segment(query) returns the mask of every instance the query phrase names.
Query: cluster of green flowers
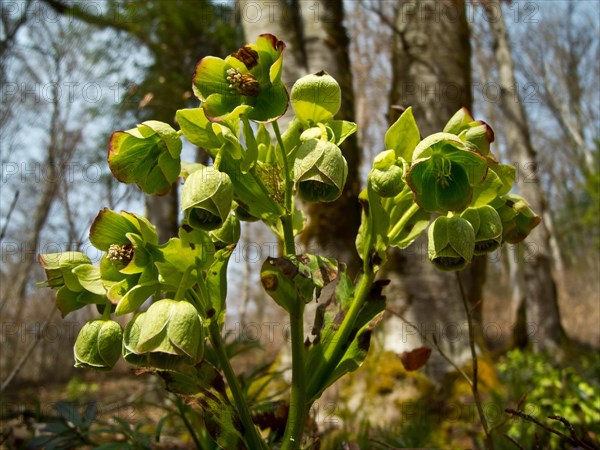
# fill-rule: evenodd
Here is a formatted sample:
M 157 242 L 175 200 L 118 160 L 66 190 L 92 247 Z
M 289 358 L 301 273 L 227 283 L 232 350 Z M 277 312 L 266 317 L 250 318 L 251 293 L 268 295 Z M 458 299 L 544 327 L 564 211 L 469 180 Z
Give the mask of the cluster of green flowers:
M 83 326 L 75 346 L 76 366 L 111 369 L 121 355 L 132 364 L 172 370 L 198 363 L 203 357 L 207 326 L 224 323 L 227 263 L 240 235 L 240 221 L 263 220 L 283 242 L 287 237 L 284 222 L 292 224 L 294 236 L 304 228 L 304 215 L 294 204 L 294 193 L 307 202 L 332 202 L 341 195 L 349 170 L 339 144 L 356 131 L 355 123 L 333 119 L 342 104 L 339 84 L 324 71 L 299 79 L 290 91 L 294 117 L 281 135 L 276 121 L 286 112 L 290 98 L 281 79 L 285 44 L 272 35 L 260 35 L 256 43 L 246 45 L 224 59 L 208 56 L 197 63 L 192 87 L 201 104 L 196 108 L 178 110 L 176 116 L 180 131 L 163 122 L 147 121 L 128 131 L 116 131 L 110 138 L 108 161 L 113 175 L 121 182 L 135 184 L 147 194 L 166 194 L 177 180 L 183 180 L 180 205 L 184 218 L 177 236 L 160 245 L 155 227 L 146 219 L 134 213 L 101 210 L 90 230 L 90 242 L 104 253 L 97 267 L 85 255 L 74 252 L 39 256 L 50 286 L 57 290 L 57 305 L 63 315 L 94 303 L 103 317 Z M 376 157 L 365 190 L 360 197 L 363 207 L 363 223 L 356 242 L 367 272 L 383 262 L 388 246 L 407 247 L 426 228 L 433 216 L 437 216 L 429 229 L 429 257 L 442 271 L 463 269 L 475 255 L 493 251 L 504 242 L 519 242 L 540 221 L 522 198 L 510 193 L 515 175 L 513 167 L 499 164 L 489 150 L 494 134 L 484 122 L 475 121 L 465 109 L 458 111 L 441 132 L 422 139 L 409 108 L 385 135 L 386 150 Z M 181 162 L 182 135 L 191 143 L 208 151 L 214 165 Z M 110 316 L 135 313 L 124 330 Z M 145 311 L 139 312 L 141 305 L 152 296 L 156 301 Z M 310 258 L 313 272 L 326 260 Z M 272 122 L 276 141 L 265 127 Z M 287 304 L 278 292 L 278 304 Z
M 285 214 L 294 214 L 297 231 L 302 227 L 304 219 L 299 210 L 289 211 L 285 204 L 285 163 L 265 126 L 281 117 L 287 110 L 289 98 L 281 77 L 284 43 L 271 35 L 261 35 L 255 44 L 246 45 L 226 58 L 205 57 L 197 64 L 192 87 L 201 107 L 176 111 L 180 131 L 163 122 L 147 121 L 130 130 L 114 132 L 110 139 L 108 161 L 113 175 L 122 183 L 134 183 L 147 194 L 165 195 L 178 179 L 184 179 L 179 202 L 184 218 L 177 236 L 160 245 L 155 227 L 145 218 L 133 213 L 101 210 L 92 225 L 89 238 L 93 246 L 104 253 L 97 267 L 85 254 L 74 252 L 40 255 L 39 260 L 47 275 L 47 286 L 56 290 L 57 305 L 63 316 L 91 304 L 96 306 L 103 318 L 90 321 L 80 331 L 74 349 L 76 366 L 110 370 L 121 356 L 131 364 L 173 370 L 198 363 L 203 358 L 206 329 L 211 322 L 223 323 L 225 314 L 226 272 L 229 258 L 240 235 L 240 220 L 264 220 L 280 237 L 284 237 L 279 220 Z M 288 160 L 294 162 L 289 174 L 302 198 L 312 201 L 333 201 L 341 194 L 347 174 L 347 165 L 338 145 L 357 128 L 353 123 L 332 120 L 340 105 L 340 90 L 334 79 L 323 72 L 300 80 L 291 92 L 296 116 L 283 138 L 288 148 Z M 189 142 L 207 150 L 215 163 L 211 166 L 181 162 L 182 134 Z M 110 317 L 135 313 L 124 329 Z M 146 311 L 138 312 L 149 297 L 156 299 Z
M 518 243 L 542 220 L 530 208 L 523 198 L 510 192 L 514 184 L 515 170 L 513 166 L 500 164 L 490 151 L 494 136 L 492 129 L 483 121 L 476 121 L 464 107 L 451 118 L 442 131 L 421 139 L 409 107 L 386 134 L 386 145 L 390 148 L 376 156 L 368 180 L 370 189 L 380 198 L 391 229 L 387 236 L 389 244 L 404 248 L 418 236 L 406 229 L 409 222 L 420 232 L 434 219 L 428 230 L 428 254 L 431 261 L 437 268 L 447 271 L 461 270 L 471 262 L 473 256 L 493 252 L 504 243 Z M 405 230 L 398 229 L 394 216 L 399 217 Z M 402 129 L 402 141 L 396 134 Z M 407 195 L 413 201 L 405 202 Z M 399 238 L 403 231 L 406 239 Z

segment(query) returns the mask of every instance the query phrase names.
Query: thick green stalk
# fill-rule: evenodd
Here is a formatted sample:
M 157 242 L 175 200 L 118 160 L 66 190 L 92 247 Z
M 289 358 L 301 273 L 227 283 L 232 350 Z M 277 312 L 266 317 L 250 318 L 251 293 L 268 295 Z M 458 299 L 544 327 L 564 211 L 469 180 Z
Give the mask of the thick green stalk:
M 218 324 L 214 321 L 208 326 L 212 344 L 217 354 L 218 358 L 234 399 L 239 415 L 245 430 L 244 434 L 251 449 L 266 450 L 266 446 L 259 434 L 252 420 L 250 412 L 236 376 L 230 363 L 229 358 L 224 347 Z
M 284 207 L 286 212 L 284 216 L 282 216 L 281 221 L 284 234 L 284 254 L 289 255 L 295 255 L 295 246 L 293 228 L 293 215 L 294 211 L 293 198 L 293 181 L 290 166 L 281 133 L 277 121 L 272 123 L 280 151 L 283 166 L 285 190 L 284 195 Z
M 283 439 L 282 450 L 300 449 L 306 416 L 306 388 L 304 362 L 305 358 L 303 317 L 304 307 L 303 299 L 297 297 L 293 303 L 292 309 L 289 313 L 290 317 L 290 326 L 292 357 L 292 383 L 288 419 Z M 281 222 L 284 234 L 284 254 L 288 256 L 296 254 L 293 226 L 293 180 L 287 154 L 280 130 L 277 122 L 273 122 L 273 127 L 281 154 L 284 173 L 285 189 L 284 207 L 287 213 L 281 218 Z
M 297 298 L 293 309 L 290 313 L 290 327 L 292 351 L 292 387 L 291 391 L 289 413 L 283 440 L 282 450 L 300 449 L 306 418 L 306 387 L 304 367 L 305 354 L 304 343 L 303 314 L 303 299 Z

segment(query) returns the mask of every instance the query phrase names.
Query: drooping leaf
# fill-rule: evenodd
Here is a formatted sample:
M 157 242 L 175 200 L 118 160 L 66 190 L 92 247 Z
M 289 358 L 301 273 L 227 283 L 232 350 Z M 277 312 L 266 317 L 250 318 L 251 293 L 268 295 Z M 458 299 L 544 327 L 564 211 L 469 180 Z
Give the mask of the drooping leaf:
M 348 311 L 355 295 L 354 287 L 350 278 L 343 268 L 334 294 L 329 300 L 318 307 L 312 332 L 314 338 L 309 347 L 306 358 L 305 367 L 309 403 L 319 398 L 324 390 L 345 374 L 355 370 L 361 365 L 368 353 L 372 332 L 375 326 L 381 321 L 385 308 L 385 297 L 381 294 L 382 288 L 390 281 L 384 280 L 378 281 L 373 284 L 367 299 L 361 307 L 347 341 L 343 345 L 343 352 L 336 356 L 336 360 L 326 360 L 324 355 L 328 353 L 328 347 L 339 344 L 338 330 Z M 327 365 L 331 370 L 324 372 L 318 370 L 322 365 Z
M 216 320 L 220 327 L 223 325 L 225 317 L 226 307 L 227 283 L 227 269 L 230 257 L 236 245 L 230 245 L 216 252 L 213 262 L 207 271 L 206 280 L 206 286 L 209 299 L 208 303 L 212 306 L 207 313 L 207 317 L 212 320 Z
M 187 140 L 194 145 L 207 150 L 213 149 L 217 149 L 221 146 L 221 142 L 213 131 L 212 124 L 206 117 L 203 108 L 194 108 L 192 109 L 181 109 L 176 112 L 176 118 Z

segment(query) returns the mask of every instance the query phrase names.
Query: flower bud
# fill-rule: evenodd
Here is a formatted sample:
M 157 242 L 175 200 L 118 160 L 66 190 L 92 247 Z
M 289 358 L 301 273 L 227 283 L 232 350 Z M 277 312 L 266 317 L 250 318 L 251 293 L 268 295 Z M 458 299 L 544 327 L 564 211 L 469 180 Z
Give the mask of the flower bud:
M 440 216 L 430 226 L 428 232 L 428 255 L 431 262 L 439 269 L 445 271 L 454 271 L 463 269 L 470 263 L 474 252 L 475 242 L 475 233 L 471 224 L 466 220 L 457 216 L 450 217 Z
M 467 108 L 463 107 L 455 113 L 445 126 L 442 132 L 458 135 L 465 129 L 469 128 L 469 124 L 475 120 Z
M 488 156 L 490 152 L 490 146 L 494 141 L 495 137 L 492 128 L 483 121 L 477 121 L 470 124 L 471 126 L 465 133 L 465 140 L 469 143 L 475 146 L 476 149 L 481 153 Z
M 64 252 L 62 253 L 42 254 L 38 256 L 38 261 L 45 271 L 47 279 L 47 286 L 51 288 L 56 289 L 65 286 L 71 291 L 78 292 L 84 290 L 77 277 L 72 270 L 81 265 L 90 264 L 91 260 L 84 254 L 79 252 Z
M 369 174 L 368 178 L 372 188 L 380 197 L 393 197 L 400 193 L 404 186 L 403 176 L 404 174 L 403 168 L 397 165 L 396 158 L 394 150 L 387 150 L 376 156 L 373 167 Z
M 518 195 L 514 194 L 508 194 L 502 197 L 499 197 L 491 203 L 498 213 L 503 226 L 502 241 L 514 244 L 521 242 L 528 236 L 532 229 L 536 227 L 541 221 L 541 217 L 535 214 L 525 199 Z
M 313 202 L 330 202 L 336 200 L 342 193 L 348 172 L 347 163 L 339 147 L 332 143 L 315 139 L 311 139 L 303 143 L 298 149 L 294 166 L 294 174 L 300 196 L 303 200 Z
M 473 227 L 475 234 L 475 244 L 474 255 L 480 255 L 493 252 L 502 244 L 502 223 L 500 217 L 495 209 L 489 205 L 485 205 L 477 208 L 471 207 L 466 209 L 460 216 L 467 220 Z
M 177 301 L 169 299 L 164 299 L 153 303 L 143 316 L 138 316 L 133 326 L 126 333 L 125 348 L 129 354 L 133 353 L 139 355 L 148 353 L 160 356 L 166 356 L 165 360 L 179 360 L 195 364 L 203 358 L 204 352 L 204 330 L 202 321 L 193 305 L 185 301 Z M 139 327 L 139 331 L 132 328 Z
M 110 370 L 116 363 L 121 353 L 122 337 L 122 330 L 120 325 L 116 321 L 99 319 L 87 322 L 79 332 L 74 348 L 75 363 L 75 367 L 91 368 L 98 370 Z
M 292 88 L 291 95 L 291 103 L 297 117 L 303 122 L 308 124 L 312 123 L 325 122 L 333 118 L 335 114 L 339 111 L 341 104 L 341 91 L 339 85 L 336 80 L 324 71 L 314 74 L 304 76 L 297 81 Z
M 197 170 L 191 173 L 185 182 L 181 194 L 181 207 L 190 226 L 207 231 L 216 229 L 223 225 L 231 209 L 233 198 L 233 185 L 228 175 L 212 167 L 202 166 Z

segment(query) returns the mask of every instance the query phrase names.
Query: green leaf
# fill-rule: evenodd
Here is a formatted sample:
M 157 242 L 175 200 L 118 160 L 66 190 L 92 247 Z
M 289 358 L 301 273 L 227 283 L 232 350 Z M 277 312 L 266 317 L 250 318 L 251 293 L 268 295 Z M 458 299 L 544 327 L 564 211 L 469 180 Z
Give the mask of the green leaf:
M 334 143 L 339 146 L 350 136 L 356 132 L 358 128 L 355 123 L 343 120 L 331 120 L 325 123 L 333 132 L 334 136 Z
M 168 286 L 173 290 L 177 290 L 182 281 L 182 277 L 189 267 L 194 267 L 193 276 L 188 277 L 185 289 L 192 287 L 195 283 L 196 274 L 196 269 L 201 270 L 209 265 L 214 253 L 214 246 L 206 234 L 194 236 L 190 233 L 180 229 L 180 234 L 186 237 L 187 243 L 178 238 L 172 238 L 165 244 L 157 249 L 161 256 L 159 261 L 154 262 L 157 268 L 160 276 L 160 282 Z M 201 242 L 190 242 L 191 238 Z M 206 233 L 201 230 L 198 230 L 199 233 Z M 208 240 L 203 240 L 205 235 Z
M 511 191 L 515 181 L 516 173 L 516 167 L 512 165 L 507 165 L 495 163 L 489 164 L 490 170 L 494 172 L 500 179 L 502 183 L 502 187 L 498 194 L 500 196 L 508 194 Z
M 116 315 L 121 315 L 134 312 L 152 295 L 156 293 L 159 285 L 158 281 L 152 281 L 136 285 L 127 291 L 124 296 L 120 299 L 115 312 Z M 111 288 L 110 292 L 111 294 L 116 285 Z
M 56 295 L 56 304 L 63 318 L 69 313 L 77 310 L 82 308 L 86 306 L 86 304 L 78 300 L 81 293 L 69 290 L 67 286 L 63 286 L 57 290 Z
M 308 348 L 305 365 L 305 371 L 309 390 L 307 394 L 308 404 L 319 398 L 324 390 L 345 374 L 355 370 L 361 365 L 367 355 L 373 328 L 381 321 L 385 308 L 385 297 L 381 294 L 381 290 L 389 281 L 384 281 L 375 282 L 367 300 L 362 307 L 357 317 L 355 324 L 344 349 L 344 353 L 340 356 L 333 371 L 325 374 L 322 379 L 315 379 L 319 366 L 329 363 L 324 358 L 328 347 L 337 343 L 337 331 L 351 304 L 355 293 L 354 286 L 351 279 L 342 267 L 334 296 L 318 307 L 313 327 L 313 333 L 314 337 Z
M 202 108 L 194 108 L 192 109 L 181 109 L 176 112 L 176 118 L 187 140 L 194 145 L 207 150 L 221 148 L 221 141 L 213 131 L 212 124 L 207 118 Z
M 178 133 L 169 125 L 165 123 L 154 120 L 142 122 L 142 125 L 147 127 L 156 132 L 165 144 L 171 157 L 175 159 L 179 158 L 182 148 L 182 144 Z
M 413 152 L 420 140 L 420 133 L 412 111 L 412 107 L 408 107 L 391 127 L 387 130 L 385 137 L 385 143 L 386 149 L 394 149 L 397 157 L 401 157 L 408 162 L 412 162 Z
M 216 252 L 214 256 L 214 260 L 207 272 L 206 277 L 206 285 L 209 298 L 207 303 L 211 304 L 211 308 L 207 311 L 207 317 L 212 320 L 216 320 L 220 327 L 224 324 L 226 309 L 227 283 L 227 269 L 229 260 L 236 245 L 230 245 Z
M 106 295 L 106 289 L 101 278 L 100 268 L 89 264 L 83 264 L 74 268 L 73 272 L 77 277 L 84 289 L 100 296 Z
M 233 184 L 234 196 L 235 201 L 251 215 L 260 219 L 269 220 L 277 220 L 284 212 L 283 208 L 278 202 L 275 194 L 266 187 L 264 182 L 260 175 L 263 170 L 259 169 L 259 165 L 254 166 L 247 174 L 242 175 L 241 171 L 240 162 L 233 159 L 227 155 L 223 155 L 219 167 L 220 170 L 228 174 Z M 279 172 L 272 174 L 279 177 Z
M 212 125 L 213 130 L 221 142 L 221 144 L 218 155 L 215 158 L 215 167 L 219 169 L 220 159 L 222 158 L 222 154 L 225 153 L 237 160 L 242 158 L 243 156 L 242 146 L 236 134 L 229 127 L 224 124 L 214 123 Z
M 121 215 L 122 215 L 133 223 L 139 231 L 138 234 L 140 234 L 143 241 L 153 245 L 158 245 L 158 234 L 155 226 L 145 217 L 134 213 L 130 213 L 125 211 L 121 211 Z
M 427 227 L 429 225 L 431 214 L 419 208 L 416 212 L 412 213 L 412 215 L 398 233 L 394 235 L 390 235 L 389 245 L 402 249 L 407 247 L 412 244 Z M 387 199 L 383 202 L 384 208 L 389 215 L 390 219 L 390 228 L 393 228 L 396 223 L 403 219 L 404 215 L 410 213 L 410 209 L 414 204 L 413 196 L 411 192 L 406 191 L 391 199 Z
M 195 366 L 185 366 L 176 372 L 168 371 L 156 371 L 165 381 L 167 390 L 174 393 L 183 399 L 188 404 L 203 410 L 203 421 L 209 434 L 218 444 L 222 448 L 230 449 L 249 448 L 244 442 L 241 422 L 234 407 L 228 399 L 225 383 L 219 371 L 208 361 L 204 360 Z
M 356 240 L 356 248 L 362 260 L 374 268 L 378 267 L 385 262 L 388 245 L 388 239 L 387 235 L 390 223 L 390 219 L 388 214 L 383 207 L 381 202 L 382 200 L 369 186 L 359 194 L 359 201 L 362 207 L 362 216 L 361 223 Z
M 319 256 L 306 254 L 307 255 L 295 255 L 276 258 L 268 257 L 261 269 L 261 281 L 267 293 L 283 308 L 288 312 L 292 311 L 298 301 L 306 303 L 319 296 L 322 288 L 337 278 L 337 261 Z
M 471 203 L 471 205 L 476 207 L 486 205 L 495 199 L 503 189 L 503 182 L 494 170 L 489 170 L 487 175 L 483 181 L 473 187 L 473 197 Z

